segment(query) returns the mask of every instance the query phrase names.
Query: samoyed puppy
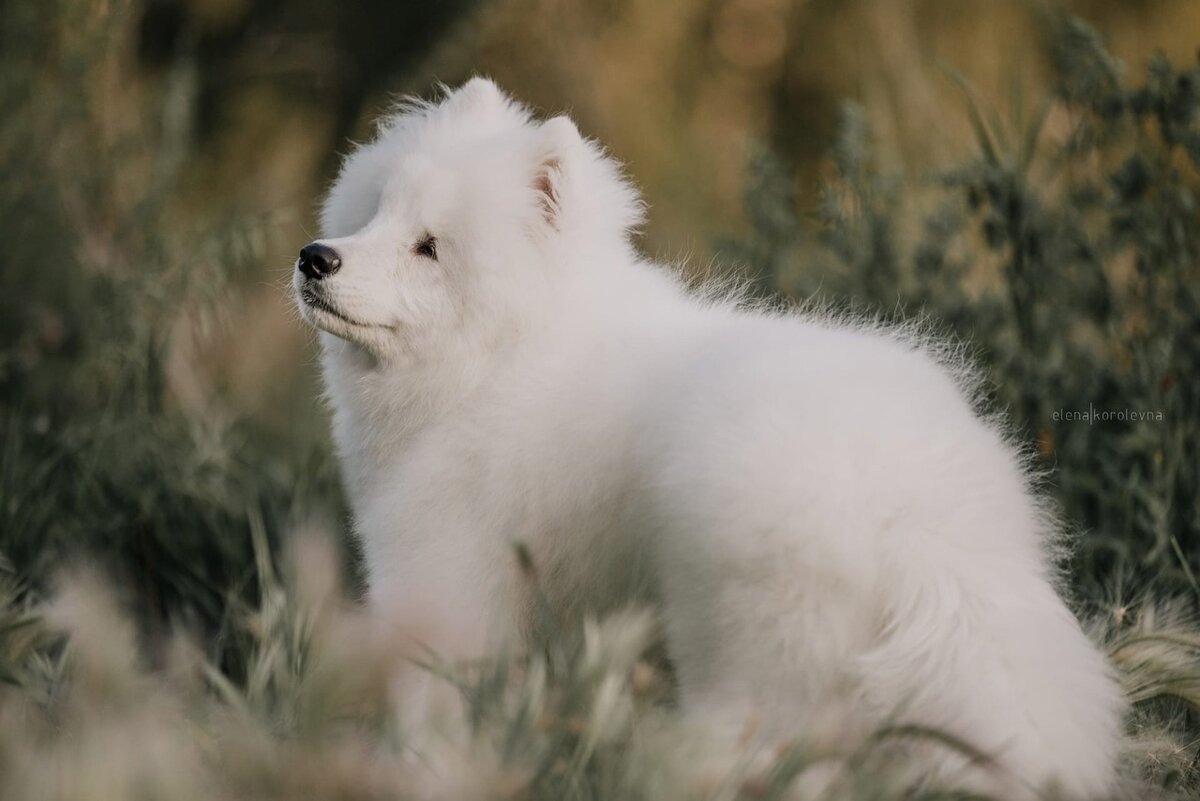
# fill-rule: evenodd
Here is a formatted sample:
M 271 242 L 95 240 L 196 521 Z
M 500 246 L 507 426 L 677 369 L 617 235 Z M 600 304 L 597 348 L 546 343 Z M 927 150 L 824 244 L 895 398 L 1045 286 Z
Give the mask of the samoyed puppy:
M 791 737 L 830 717 L 864 733 L 884 723 L 910 723 L 946 730 L 993 757 L 987 787 L 1012 797 L 1049 784 L 1070 798 L 1101 795 L 1112 786 L 1124 706 L 1109 668 L 1056 591 L 1052 552 L 1056 529 L 1033 491 L 1023 457 L 996 425 L 978 414 L 967 370 L 928 341 L 905 331 L 748 307 L 725 296 L 689 290 L 675 272 L 639 257 L 630 238 L 643 207 L 619 166 L 566 117 L 538 120 L 489 81 L 476 78 L 435 103 L 411 102 L 382 122 L 377 138 L 349 154 L 322 207 L 323 238 L 301 249 L 293 286 L 301 315 L 320 331 L 323 370 L 343 476 L 365 552 L 371 606 L 413 626 L 427 646 L 449 658 L 474 658 L 528 633 L 535 599 L 514 558 L 514 543 L 524 543 L 538 569 L 539 591 L 564 619 L 639 602 L 659 608 L 684 713 L 736 733 L 752 722 L 759 737 Z

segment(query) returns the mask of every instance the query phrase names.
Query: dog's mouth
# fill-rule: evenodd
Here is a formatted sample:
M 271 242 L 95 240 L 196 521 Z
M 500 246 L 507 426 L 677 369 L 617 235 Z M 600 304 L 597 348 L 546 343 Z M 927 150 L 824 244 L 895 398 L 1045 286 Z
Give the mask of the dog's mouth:
M 299 293 L 301 300 L 308 308 L 330 316 L 344 323 L 361 328 L 383 328 L 387 326 L 359 321 L 344 313 L 325 298 L 308 287 L 302 287 Z

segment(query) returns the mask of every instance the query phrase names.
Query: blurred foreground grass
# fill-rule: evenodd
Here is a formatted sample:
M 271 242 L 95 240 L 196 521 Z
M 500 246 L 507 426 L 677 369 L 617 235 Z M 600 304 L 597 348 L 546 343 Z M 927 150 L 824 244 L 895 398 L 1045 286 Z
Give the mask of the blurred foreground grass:
M 194 638 L 179 634 L 159 639 L 152 668 L 141 639 L 108 585 L 88 570 L 67 574 L 54 600 L 33 610 L 10 580 L 0 585 L 0 793 L 10 799 L 246 798 L 309 799 L 750 799 L 816 798 L 838 801 L 980 798 L 947 787 L 917 784 L 901 745 L 950 749 L 983 766 L 988 757 L 944 733 L 901 725 L 883 727 L 864 740 L 848 738 L 830 721 L 764 753 L 731 749 L 689 726 L 671 705 L 669 678 L 653 657 L 657 633 L 652 617 L 633 610 L 538 640 L 525 654 L 499 655 L 481 664 L 445 665 L 415 644 L 390 637 L 345 600 L 328 536 L 310 533 L 293 537 L 279 574 L 264 537 L 255 537 L 260 604 L 231 613 L 235 635 L 246 639 L 244 677 L 234 680 L 208 660 Z M 1197 702 L 1200 635 L 1178 609 L 1142 607 L 1131 618 L 1098 631 L 1139 709 L 1131 727 L 1121 799 L 1189 799 L 1196 790 L 1195 744 L 1178 706 Z M 437 705 L 396 711 L 388 689 L 413 680 L 443 684 L 462 697 L 460 706 Z
M 122 84 L 129 4 L 116 3 L 86 26 L 31 4 L 0 5 L 0 217 L 5 226 L 0 307 L 0 798 L 774 798 L 823 776 L 826 799 L 946 797 L 933 788 L 914 790 L 892 743 L 914 737 L 970 753 L 970 746 L 929 732 L 888 729 L 863 745 L 813 731 L 771 755 L 722 753 L 672 714 L 668 677 L 655 665 L 653 621 L 635 612 L 556 636 L 485 665 L 453 666 L 369 630 L 338 579 L 354 559 L 337 522 L 345 516 L 317 409 L 282 421 L 251 414 L 189 372 L 189 347 L 218 330 L 279 221 L 187 204 L 188 102 L 195 81 L 184 58 L 153 84 Z M 1058 82 L 1032 101 L 1015 99 L 1002 114 L 964 82 L 964 114 L 975 128 L 980 156 L 924 179 L 887 174 L 876 165 L 864 116 L 847 107 L 820 209 L 799 216 L 789 168 L 767 153 L 753 161 L 747 199 L 748 234 L 725 245 L 727 255 L 759 276 L 765 290 L 804 300 L 823 294 L 858 298 L 865 310 L 928 315 L 976 348 L 995 381 L 996 399 L 1050 472 L 1045 487 L 1081 531 L 1079 556 L 1068 564 L 1077 602 L 1120 669 L 1136 707 L 1128 767 L 1128 797 L 1184 797 L 1197 791 L 1200 693 L 1200 639 L 1193 622 L 1200 593 L 1200 220 L 1196 206 L 1200 155 L 1200 71 L 1156 61 L 1136 80 L 1124 74 L 1089 28 L 1057 16 L 1049 28 Z M 428 669 L 463 690 L 467 715 L 392 714 L 387 699 L 392 678 Z M 1062 415 L 1093 409 L 1154 415 L 1089 423 Z

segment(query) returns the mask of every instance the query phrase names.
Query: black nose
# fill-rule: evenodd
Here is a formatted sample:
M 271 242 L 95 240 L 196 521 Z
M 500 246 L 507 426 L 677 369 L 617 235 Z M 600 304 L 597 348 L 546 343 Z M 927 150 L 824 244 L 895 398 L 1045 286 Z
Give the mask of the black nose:
M 341 259 L 337 252 L 324 244 L 314 242 L 305 246 L 300 252 L 297 267 L 303 274 L 309 278 L 318 280 L 337 271 L 341 265 Z

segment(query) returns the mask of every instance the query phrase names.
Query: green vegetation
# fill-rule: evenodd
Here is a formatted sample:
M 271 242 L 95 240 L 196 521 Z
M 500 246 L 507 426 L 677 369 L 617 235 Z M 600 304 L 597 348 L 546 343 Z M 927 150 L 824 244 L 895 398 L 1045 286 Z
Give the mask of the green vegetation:
M 179 354 L 189 341 L 218 330 L 272 247 L 279 220 L 188 203 L 190 130 L 184 109 L 195 79 L 185 58 L 147 84 L 120 85 L 120 61 L 133 48 L 120 1 L 86 25 L 68 25 L 78 3 L 0 5 L 0 219 L 4 221 L 0 301 L 0 796 L 6 799 L 291 798 L 769 799 L 825 776 L 827 800 L 959 797 L 931 787 L 913 792 L 893 744 L 915 738 L 973 756 L 971 746 L 930 731 L 889 728 L 861 747 L 815 732 L 770 754 L 730 754 L 687 727 L 671 707 L 669 676 L 656 655 L 654 621 L 634 611 L 574 632 L 552 630 L 526 654 L 500 655 L 485 665 L 452 665 L 373 633 L 352 604 L 355 571 L 335 472 L 316 403 L 282 423 L 239 405 L 219 386 L 196 402 Z M 1055 16 L 1044 34 L 1058 76 L 1043 100 L 1012 99 L 1003 113 L 960 78 L 964 103 L 943 113 L 971 121 L 979 156 L 917 180 L 880 169 L 863 112 L 847 105 L 832 156 L 833 172 L 812 215 L 797 209 L 795 176 L 767 150 L 752 161 L 746 207 L 749 231 L 722 249 L 759 278 L 763 289 L 798 300 L 854 298 L 854 310 L 929 319 L 976 351 L 995 388 L 988 409 L 1005 410 L 1080 543 L 1066 565 L 1076 602 L 1120 670 L 1135 706 L 1127 797 L 1188 797 L 1200 788 L 1200 636 L 1193 623 L 1200 591 L 1200 69 L 1157 61 L 1129 80 L 1088 27 Z M 461 691 L 468 711 L 405 727 L 389 712 L 388 684 L 427 675 Z M 1091 410 L 1149 417 L 1080 421 Z

